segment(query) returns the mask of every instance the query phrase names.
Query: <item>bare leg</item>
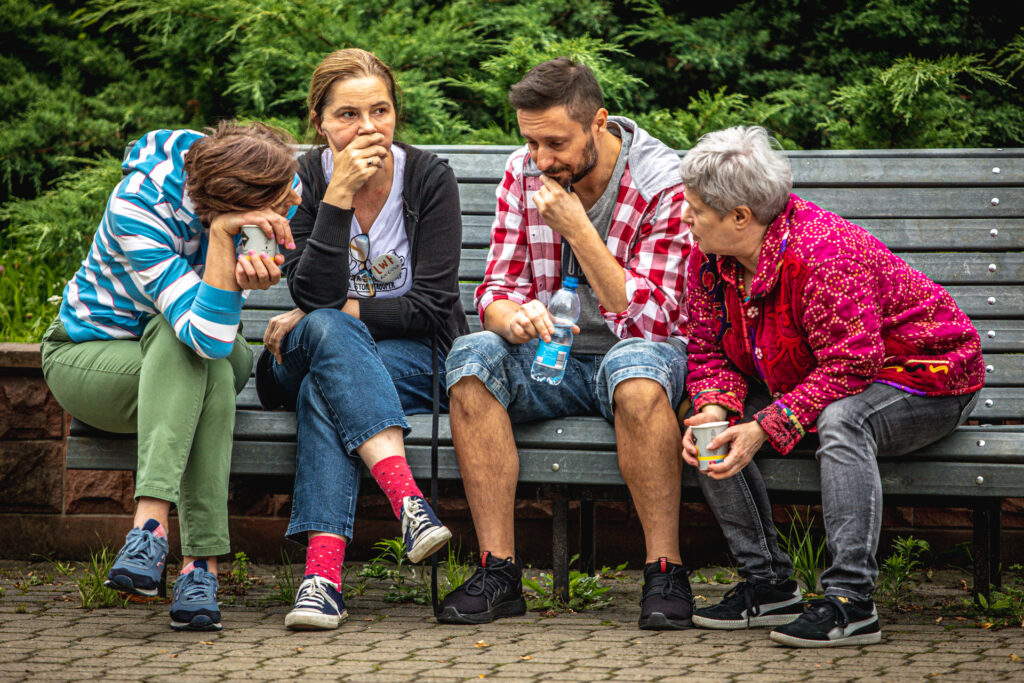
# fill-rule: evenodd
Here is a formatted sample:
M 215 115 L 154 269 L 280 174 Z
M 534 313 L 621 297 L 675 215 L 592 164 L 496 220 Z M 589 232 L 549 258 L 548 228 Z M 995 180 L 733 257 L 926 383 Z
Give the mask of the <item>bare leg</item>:
M 454 446 L 481 551 L 488 551 L 498 558 L 513 557 L 515 552 L 514 531 L 514 503 L 519 465 L 511 424 L 507 412 L 478 378 L 468 375 L 450 388 L 450 421 Z
M 170 502 L 155 498 L 142 496 L 138 499 L 133 523 L 135 527 L 141 528 L 148 519 L 156 519 L 166 530 L 169 520 Z M 206 557 L 206 561 L 210 572 L 217 574 L 218 569 L 217 562 L 217 557 Z M 199 558 L 192 556 L 184 556 L 182 562 L 183 568 Z
M 618 384 L 614 393 L 615 423 L 620 469 L 629 489 L 644 531 L 648 564 L 664 556 L 671 563 L 682 564 L 678 538 L 682 467 L 681 450 L 681 436 L 676 417 L 663 387 L 656 381 L 644 378 L 631 378 Z
M 356 450 L 358 454 L 368 468 L 372 467 L 382 460 L 395 455 L 405 457 L 403 433 L 401 427 L 388 427 L 374 435 L 361 444 Z

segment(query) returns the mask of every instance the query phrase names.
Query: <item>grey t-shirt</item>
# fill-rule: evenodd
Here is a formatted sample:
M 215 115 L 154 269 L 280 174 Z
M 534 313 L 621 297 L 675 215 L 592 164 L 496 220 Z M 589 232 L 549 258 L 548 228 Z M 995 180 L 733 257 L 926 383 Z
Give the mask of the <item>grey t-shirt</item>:
M 581 314 L 578 322 L 581 332 L 576 337 L 573 344 L 573 353 L 604 354 L 620 339 L 610 330 L 601 313 L 596 295 L 593 290 L 587 283 L 586 278 L 576 261 L 567 242 L 563 240 L 562 259 L 562 270 L 563 278 L 567 275 L 576 275 L 581 282 L 577 290 L 581 305 Z M 607 240 L 622 179 L 626 166 L 633 137 L 631 132 L 611 122 L 609 131 L 621 138 L 622 144 L 612 175 L 604 192 L 587 212 L 588 217 L 599 233 L 603 240 Z

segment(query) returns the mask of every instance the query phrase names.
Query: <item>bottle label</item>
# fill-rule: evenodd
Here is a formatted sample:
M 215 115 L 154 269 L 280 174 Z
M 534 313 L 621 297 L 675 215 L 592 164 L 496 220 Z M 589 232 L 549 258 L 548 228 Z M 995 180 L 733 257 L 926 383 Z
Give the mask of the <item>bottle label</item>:
M 538 347 L 537 354 L 534 361 L 536 364 L 556 369 L 561 369 L 565 364 L 566 360 L 572 346 L 555 342 L 547 342 L 541 341 Z

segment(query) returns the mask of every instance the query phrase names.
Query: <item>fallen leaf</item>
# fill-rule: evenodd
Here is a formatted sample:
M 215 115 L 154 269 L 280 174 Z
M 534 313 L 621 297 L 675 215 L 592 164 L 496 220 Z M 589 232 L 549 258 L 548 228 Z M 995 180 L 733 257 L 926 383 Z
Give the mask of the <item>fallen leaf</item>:
M 954 618 L 959 621 L 967 621 L 967 619 L 966 617 L 958 616 Z
M 211 641 L 202 641 L 202 640 L 198 643 L 205 645 L 211 645 L 214 643 Z
M 1012 662 L 1017 662 L 1021 661 L 1021 657 L 1020 657 L 1014 653 L 1011 653 L 1009 657 Z
M 296 653 L 300 653 L 303 652 L 303 648 L 300 646 L 298 647 L 296 647 Z
M 942 615 L 935 620 L 936 625 L 937 624 L 940 624 L 943 620 L 943 619 Z
M 478 677 L 482 679 L 487 677 L 484 675 L 486 674 L 479 674 Z
M 822 665 L 820 664 L 814 664 L 814 667 L 818 669 L 821 669 L 822 667 Z
M 987 629 L 991 628 L 993 626 L 993 622 L 985 622 L 981 624 L 981 628 Z
M 169 655 L 170 658 L 177 658 L 178 656 L 178 654 L 176 653 Z
M 533 657 L 529 655 L 523 655 L 519 657 L 519 659 L 524 661 L 528 661 L 533 659 Z M 1011 655 L 1011 657 L 1015 657 L 1015 655 Z
M 160 650 L 159 653 L 164 654 L 166 654 L 170 651 L 166 650 Z
M 965 592 L 967 592 L 970 590 L 965 579 L 960 579 L 961 590 Z
M 475 647 L 479 648 L 483 648 L 491 646 L 483 640 L 480 640 L 475 643 Z
M 834 664 L 834 660 L 830 660 L 832 659 L 826 661 L 827 664 L 830 665 Z

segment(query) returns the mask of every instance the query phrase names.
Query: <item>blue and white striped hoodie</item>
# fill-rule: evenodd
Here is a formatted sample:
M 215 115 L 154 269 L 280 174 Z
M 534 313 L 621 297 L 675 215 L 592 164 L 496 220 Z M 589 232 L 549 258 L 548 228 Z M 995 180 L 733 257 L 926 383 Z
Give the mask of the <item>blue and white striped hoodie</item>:
M 179 340 L 204 358 L 224 358 L 230 354 L 238 328 L 244 293 L 219 289 L 202 281 L 208 242 L 206 232 L 185 189 L 184 156 L 189 147 L 204 135 L 192 130 L 156 130 L 145 135 L 133 148 L 122 165 L 126 174 L 111 195 L 89 251 L 80 268 L 64 289 L 60 317 L 70 338 L 75 342 L 140 338 L 148 322 L 159 313 L 171 323 Z

